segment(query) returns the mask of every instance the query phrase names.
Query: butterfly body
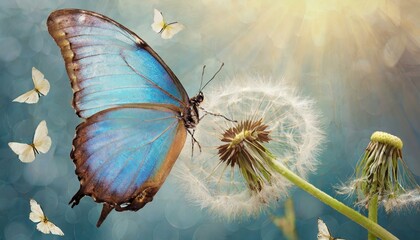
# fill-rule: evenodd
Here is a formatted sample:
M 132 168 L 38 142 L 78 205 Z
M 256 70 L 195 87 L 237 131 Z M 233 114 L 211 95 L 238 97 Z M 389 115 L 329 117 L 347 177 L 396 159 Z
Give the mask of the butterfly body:
M 31 143 L 33 144 L 29 144 L 32 148 L 35 155 L 40 153 L 38 149 L 36 148 L 35 144 Z
M 191 128 L 193 129 L 198 124 L 200 120 L 200 116 L 198 108 L 200 104 L 204 101 L 204 96 L 202 92 L 200 91 L 196 96 L 192 97 L 189 101 L 189 107 L 185 110 L 188 110 L 183 115 L 183 117 L 184 123 L 187 128 Z
M 93 12 L 76 9 L 63 9 L 51 13 L 47 21 L 48 31 L 61 49 L 73 91 L 73 105 L 77 115 L 85 120 L 76 129 L 71 156 L 76 166 L 76 173 L 80 182 L 80 188 L 70 201 L 73 207 L 86 195 L 92 197 L 94 201 L 104 204 L 97 226 L 101 225 L 110 211 L 138 210 L 151 201 L 164 182 L 184 145 L 188 128 L 194 128 L 199 122 L 198 106 L 203 100 L 202 92 L 190 99 L 182 85 L 174 74 L 157 54 L 141 39 L 127 28 L 107 17 Z

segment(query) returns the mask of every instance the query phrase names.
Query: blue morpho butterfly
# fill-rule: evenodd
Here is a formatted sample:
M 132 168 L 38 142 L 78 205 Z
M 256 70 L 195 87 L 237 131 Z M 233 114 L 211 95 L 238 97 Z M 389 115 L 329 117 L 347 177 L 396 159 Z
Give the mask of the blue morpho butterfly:
M 204 99 L 201 86 L 198 95 L 190 98 L 175 75 L 155 52 L 137 35 L 122 25 L 107 17 L 94 12 L 75 9 L 64 9 L 52 12 L 47 21 L 48 31 L 61 49 L 74 94 L 73 105 L 78 116 L 85 119 L 76 129 L 71 156 L 76 166 L 76 173 L 80 181 L 80 188 L 70 201 L 73 207 L 86 195 L 91 196 L 95 202 L 103 203 L 103 207 L 97 226 L 99 227 L 111 210 L 122 211 L 137 211 L 151 201 L 165 180 L 184 145 L 187 132 L 199 123 L 199 105 Z

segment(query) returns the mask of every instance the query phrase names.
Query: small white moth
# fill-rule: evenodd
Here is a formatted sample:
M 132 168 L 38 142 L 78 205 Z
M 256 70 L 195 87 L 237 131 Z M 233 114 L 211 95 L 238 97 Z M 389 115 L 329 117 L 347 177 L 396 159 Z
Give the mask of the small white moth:
M 151 26 L 153 30 L 157 33 L 161 33 L 161 37 L 164 39 L 168 39 L 172 38 L 175 34 L 184 29 L 184 26 L 178 22 L 166 23 L 161 12 L 156 9 L 154 9 L 154 21 L 152 25 Z
M 38 102 L 40 97 L 40 96 L 44 96 L 47 95 L 50 89 L 50 85 L 47 79 L 45 79 L 43 74 L 38 70 L 34 67 L 32 69 L 32 78 L 34 85 L 34 89 L 31 90 L 19 96 L 13 100 L 13 102 L 17 102 L 24 103 L 33 104 Z
M 31 198 L 30 203 L 31 211 L 29 215 L 29 219 L 35 223 L 39 223 L 37 225 L 37 229 L 41 232 L 45 234 L 53 234 L 63 236 L 64 234 L 60 228 L 59 228 L 48 220 L 39 204 L 34 200 L 32 199 Z
M 51 139 L 48 135 L 48 130 L 45 119 L 38 124 L 37 128 L 36 128 L 32 144 L 19 143 L 15 142 L 9 142 L 8 144 L 12 151 L 16 153 L 19 157 L 22 162 L 27 163 L 34 161 L 35 155 L 40 152 L 47 153 L 50 148 L 52 143 Z
M 328 228 L 326 224 L 319 218 L 318 219 L 318 232 L 319 230 L 317 237 L 318 240 L 345 240 L 341 238 L 336 238 L 332 237 Z

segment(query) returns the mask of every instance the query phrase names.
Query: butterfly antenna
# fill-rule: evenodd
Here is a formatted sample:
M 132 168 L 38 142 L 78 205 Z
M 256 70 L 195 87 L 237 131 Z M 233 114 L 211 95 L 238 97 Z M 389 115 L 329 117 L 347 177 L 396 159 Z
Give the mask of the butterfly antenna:
M 202 89 L 203 78 L 206 66 L 207 65 L 204 65 L 202 71 L 201 79 L 199 91 L 203 90 Z
M 221 70 L 224 65 L 224 64 L 223 62 L 218 70 L 208 82 L 203 86 L 201 90 L 203 90 L 215 77 Z

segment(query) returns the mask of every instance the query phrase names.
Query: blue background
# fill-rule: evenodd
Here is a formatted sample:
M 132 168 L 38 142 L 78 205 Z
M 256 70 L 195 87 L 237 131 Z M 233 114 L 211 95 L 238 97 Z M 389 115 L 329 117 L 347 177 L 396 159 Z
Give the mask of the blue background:
M 223 84 L 223 79 L 238 73 L 256 73 L 284 79 L 304 95 L 315 99 L 327 136 L 327 142 L 321 155 L 318 170 L 308 178 L 315 185 L 335 197 L 333 186 L 345 181 L 352 175 L 354 167 L 367 144 L 372 132 L 378 130 L 387 131 L 401 137 L 404 142 L 404 159 L 418 181 L 420 174 L 420 107 L 420 37 L 420 5 L 414 1 L 404 1 L 390 10 L 377 5 L 362 6 L 335 4 L 330 1 L 328 6 L 315 6 L 313 1 L 149 1 L 123 0 L 117 1 L 1 0 L 0 5 L 0 111 L 0 239 L 14 240 L 39 239 L 283 239 L 281 232 L 272 224 L 268 215 L 228 224 L 213 219 L 196 207 L 189 205 L 177 189 L 175 178 L 170 176 L 152 202 L 139 212 L 112 213 L 99 230 L 95 226 L 101 206 L 86 198 L 74 209 L 66 204 L 79 187 L 73 164 L 69 156 L 75 128 L 80 121 L 71 107 L 72 94 L 59 49 L 47 32 L 45 23 L 50 11 L 62 8 L 78 8 L 96 11 L 113 18 L 138 34 L 165 60 L 184 85 L 190 96 L 195 95 L 198 88 L 202 65 L 207 64 L 209 72 L 213 72 L 225 61 L 225 68 L 213 84 Z M 366 239 L 365 230 L 301 190 L 295 189 L 291 193 L 295 203 L 298 233 L 301 239 L 315 239 L 317 232 L 316 220 L 319 216 L 325 221 L 334 235 L 349 239 Z M 36 127 L 41 120 L 46 120 L 53 143 L 49 153 L 39 155 L 33 163 L 23 164 L 6 144 L 11 141 L 30 142 Z M 387 215 L 381 208 L 379 223 L 401 239 L 417 239 L 420 233 L 418 207 Z M 31 73 L 32 65 L 42 71 L 51 84 L 51 92 L 35 105 L 12 103 L 12 99 L 32 88 Z M 40 203 L 49 219 L 64 231 L 65 237 L 42 235 L 28 218 L 30 197 Z M 187 28 L 170 40 L 164 40 L 151 30 L 154 7 L 162 11 L 166 19 L 183 23 Z M 353 200 L 337 195 L 338 199 L 350 205 Z M 280 208 L 273 214 L 281 215 L 284 211 Z

